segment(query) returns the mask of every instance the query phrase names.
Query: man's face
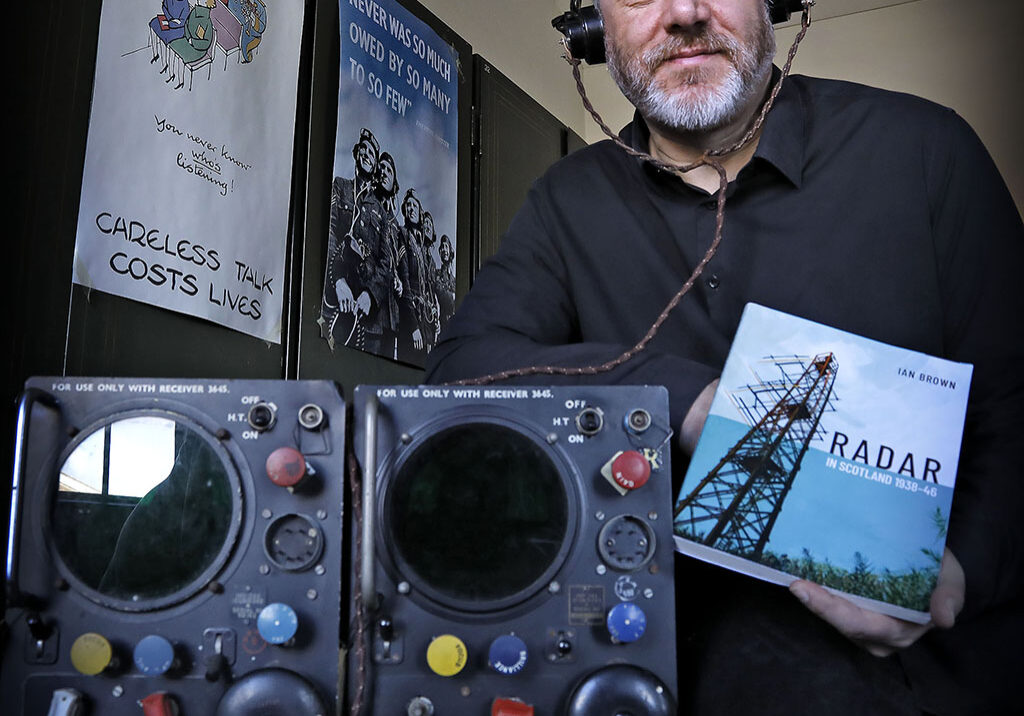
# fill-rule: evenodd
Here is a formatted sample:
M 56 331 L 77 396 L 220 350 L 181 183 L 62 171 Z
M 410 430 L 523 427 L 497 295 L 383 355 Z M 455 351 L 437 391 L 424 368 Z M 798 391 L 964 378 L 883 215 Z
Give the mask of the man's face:
M 386 193 L 389 194 L 393 191 L 395 176 L 395 171 L 393 166 L 387 161 L 380 162 L 379 171 L 381 189 Z
M 717 129 L 736 119 L 745 108 L 758 101 L 769 76 L 775 49 L 774 34 L 764 0 L 602 0 L 601 7 L 606 30 L 606 50 L 610 72 L 623 93 L 645 118 L 671 130 L 690 132 Z
M 377 160 L 377 153 L 371 144 L 366 141 L 360 141 L 356 149 L 356 160 L 357 168 L 364 174 L 371 174 L 376 166 Z
M 418 201 L 413 198 L 408 198 L 403 205 L 403 213 L 407 223 L 414 225 L 418 224 L 420 220 L 420 206 Z
M 433 236 L 433 222 L 432 217 L 428 214 L 424 214 L 423 217 L 422 226 L 424 234 L 427 238 Z

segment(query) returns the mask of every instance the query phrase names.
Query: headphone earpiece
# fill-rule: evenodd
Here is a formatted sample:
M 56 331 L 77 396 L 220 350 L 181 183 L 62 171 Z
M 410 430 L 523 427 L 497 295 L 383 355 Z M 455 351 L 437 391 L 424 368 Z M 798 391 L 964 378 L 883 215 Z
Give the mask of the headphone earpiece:
M 584 61 L 589 65 L 605 63 L 605 54 L 603 22 L 595 6 L 580 7 L 580 0 L 571 0 L 569 11 L 552 19 L 552 26 L 565 36 L 566 44 L 572 57 Z
M 581 0 L 570 0 L 570 10 L 552 19 L 552 26 L 565 36 L 566 45 L 573 58 L 579 59 L 591 65 L 605 63 L 604 33 L 602 20 L 595 6 L 580 7 Z M 794 12 L 803 12 L 803 0 L 768 0 L 770 21 L 774 24 L 788 21 Z
M 776 24 L 788 21 L 793 13 L 802 13 L 804 6 L 803 0 L 768 0 L 769 6 L 769 16 L 772 24 Z M 809 4 L 814 5 L 813 1 Z

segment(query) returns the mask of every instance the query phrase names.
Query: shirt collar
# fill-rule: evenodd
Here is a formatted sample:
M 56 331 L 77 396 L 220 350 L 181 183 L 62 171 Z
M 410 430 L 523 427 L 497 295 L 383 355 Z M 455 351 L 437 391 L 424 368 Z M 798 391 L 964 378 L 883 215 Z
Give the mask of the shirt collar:
M 781 89 L 773 107 L 766 118 L 754 158 L 763 160 L 774 167 L 796 187 L 801 185 L 805 154 L 804 145 L 806 118 L 806 109 L 800 92 L 790 76 Z M 634 112 L 634 120 L 621 131 L 620 138 L 635 149 L 645 152 L 649 151 L 649 129 L 638 112 Z M 773 67 L 772 86 L 778 81 L 782 74 L 778 67 Z
M 789 75 L 784 83 L 772 108 L 767 115 L 762 131 L 762 135 L 755 153 L 755 158 L 761 158 L 773 165 L 796 187 L 800 187 L 805 159 L 806 110 L 801 93 L 793 77 Z M 780 80 L 781 72 L 777 67 L 773 67 L 772 86 Z

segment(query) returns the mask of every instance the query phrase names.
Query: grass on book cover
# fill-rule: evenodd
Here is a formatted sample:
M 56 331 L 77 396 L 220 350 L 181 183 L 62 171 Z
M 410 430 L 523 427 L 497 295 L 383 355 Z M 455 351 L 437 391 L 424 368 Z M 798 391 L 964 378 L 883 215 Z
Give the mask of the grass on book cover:
M 673 521 L 678 551 L 780 584 L 804 578 L 841 592 L 863 606 L 906 619 L 924 622 L 944 549 L 972 367 L 875 341 L 754 304 L 747 304 L 708 417 L 678 497 Z

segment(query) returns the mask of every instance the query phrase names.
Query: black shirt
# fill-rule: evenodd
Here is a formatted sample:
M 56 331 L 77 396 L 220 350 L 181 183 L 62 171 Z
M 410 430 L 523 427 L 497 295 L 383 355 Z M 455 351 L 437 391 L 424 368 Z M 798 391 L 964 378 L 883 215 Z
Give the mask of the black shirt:
M 1018 285 L 1024 260 L 1024 229 L 1015 206 L 990 157 L 970 127 L 952 111 L 918 98 L 843 82 L 791 76 L 769 114 L 753 159 L 728 186 L 723 242 L 698 283 L 666 321 L 646 351 L 613 371 L 586 378 L 590 383 L 657 383 L 669 387 L 673 425 L 678 426 L 698 392 L 720 373 L 744 305 L 751 301 L 885 342 L 975 365 L 970 402 L 948 544 L 964 566 L 968 584 L 964 623 L 1015 608 L 1015 629 L 1021 625 L 1020 595 L 1024 592 L 1024 476 L 1020 464 L 1024 438 L 1024 294 Z M 428 380 L 439 382 L 529 365 L 593 365 L 607 361 L 638 342 L 706 251 L 714 235 L 715 198 L 603 141 L 564 158 L 535 183 L 495 257 L 483 269 L 428 360 Z M 951 682 L 929 656 L 916 674 L 914 647 L 904 660 L 911 678 L 924 685 L 925 701 L 947 688 L 946 705 L 972 698 L 971 668 Z M 926 639 L 955 661 L 959 656 L 958 628 Z M 634 146 L 647 149 L 647 128 L 638 117 L 621 135 Z M 519 382 L 558 383 L 584 380 L 541 374 Z

